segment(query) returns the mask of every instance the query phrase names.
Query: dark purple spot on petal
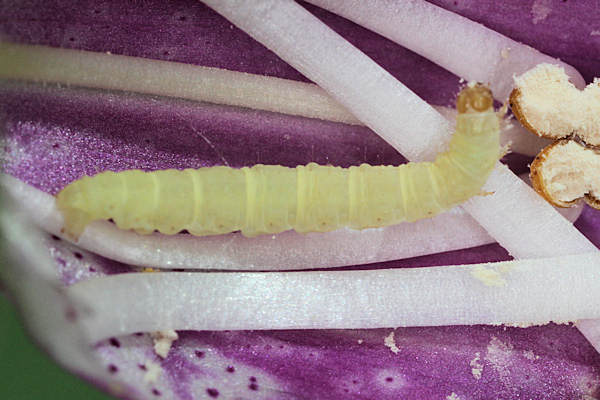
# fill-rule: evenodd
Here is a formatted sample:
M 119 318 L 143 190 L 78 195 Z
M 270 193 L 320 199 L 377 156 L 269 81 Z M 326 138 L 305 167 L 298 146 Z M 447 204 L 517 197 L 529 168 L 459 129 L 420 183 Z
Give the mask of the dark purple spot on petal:
M 227 366 L 226 371 L 230 373 L 231 373 L 235 372 L 235 368 L 232 366 Z
M 196 357 L 202 359 L 200 358 L 204 358 L 205 354 L 204 352 L 197 350 L 199 351 L 195 351 L 195 353 Z
M 161 394 L 161 393 L 158 389 L 154 388 L 152 390 L 152 394 L 156 396 L 160 396 Z
M 118 339 L 114 338 L 110 338 L 109 341 L 110 345 L 114 347 L 120 348 L 121 345 Z
M 393 382 L 393 378 L 391 377 L 387 377 L 386 380 L 388 382 Z
M 140 337 L 138 336 L 142 336 L 145 334 L 142 332 L 138 332 L 134 333 L 134 335 Z
M 56 143 L 52 145 L 52 148 L 56 149 L 59 148 L 59 144 Z
M 248 387 L 250 390 L 257 391 L 259 387 L 258 386 L 256 383 L 251 383 Z
M 71 322 L 75 322 L 77 319 L 77 312 L 72 306 L 68 306 L 66 310 L 65 311 L 65 317 L 67 321 Z
M 147 371 L 147 367 L 143 364 L 138 364 L 138 367 L 140 370 Z
M 249 378 L 250 383 L 251 382 L 255 382 L 257 381 L 256 377 L 252 376 Z
M 79 252 L 74 252 L 74 256 L 78 259 L 82 259 L 83 257 L 83 255 Z
M 112 374 L 114 374 L 118 372 L 118 367 L 113 364 L 110 364 L 108 367 L 108 371 Z
M 89 267 L 89 271 L 92 272 L 96 272 L 96 269 L 93 267 Z
M 51 235 L 51 238 L 56 241 L 61 241 L 61 240 L 58 236 L 54 235 Z
M 213 398 L 217 398 L 219 395 L 219 393 L 217 389 L 211 388 L 207 388 L 206 391 L 209 396 Z
M 358 381 L 357 380 L 353 380 L 352 383 L 354 384 L 358 384 Z

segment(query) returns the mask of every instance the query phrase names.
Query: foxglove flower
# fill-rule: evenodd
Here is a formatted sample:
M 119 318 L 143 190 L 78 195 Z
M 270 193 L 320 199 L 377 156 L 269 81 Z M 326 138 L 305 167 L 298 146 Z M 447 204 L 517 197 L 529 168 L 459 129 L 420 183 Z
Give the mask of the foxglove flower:
M 241 331 L 217 332 L 206 331 L 150 332 L 111 338 L 90 347 L 83 321 L 95 308 L 64 290 L 75 283 L 105 275 L 135 272 L 141 269 L 105 258 L 49 234 L 37 232 L 8 197 L 2 213 L 2 227 L 10 261 L 2 271 L 2 278 L 18 302 L 32 334 L 63 366 L 121 397 L 179 399 L 206 398 L 433 399 L 594 398 L 600 396 L 600 356 L 571 324 L 554 324 L 533 327 L 479 326 L 346 330 Z M 237 167 L 259 163 L 293 166 L 310 162 L 347 166 L 365 162 L 372 164 L 400 164 L 404 158 L 366 127 L 228 106 L 161 97 L 60 85 L 2 81 L 0 97 L 3 172 L 52 195 L 72 180 L 104 170 L 183 168 L 223 165 Z M 302 81 L 307 79 L 220 16 L 197 1 L 28 1 L 4 2 L 0 7 L 0 37 L 3 41 L 84 50 L 213 67 Z M 600 29 L 596 2 L 507 1 L 500 3 L 488 1 L 437 1 L 433 2 L 575 66 L 588 82 L 600 72 Z M 305 7 L 372 58 L 429 103 L 446 106 L 452 104 L 461 83 L 457 77 L 417 55 L 353 23 L 305 3 Z M 511 257 L 499 245 L 490 245 L 367 266 L 372 269 L 414 267 L 506 260 Z M 587 207 L 575 225 L 596 244 L 600 243 L 600 217 Z M 528 158 L 511 155 L 507 160 L 515 172 L 525 172 Z

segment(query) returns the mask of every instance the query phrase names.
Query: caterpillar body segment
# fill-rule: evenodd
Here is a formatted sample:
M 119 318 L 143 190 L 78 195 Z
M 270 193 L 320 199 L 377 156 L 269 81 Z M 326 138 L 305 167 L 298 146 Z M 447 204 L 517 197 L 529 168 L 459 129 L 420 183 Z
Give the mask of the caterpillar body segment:
M 401 166 L 372 166 L 364 164 L 347 168 L 310 164 L 294 168 L 272 165 L 258 165 L 236 169 L 228 167 L 214 167 L 182 170 L 105 172 L 73 182 L 57 195 L 57 205 L 65 217 L 64 232 L 76 239 L 90 221 L 111 218 L 121 229 L 131 229 L 143 234 L 158 231 L 165 234 L 174 234 L 184 230 L 196 235 L 217 235 L 239 230 L 246 236 L 276 233 L 291 229 L 301 232 L 327 232 L 343 227 L 358 229 L 384 226 L 434 216 L 478 194 L 501 154 L 499 143 L 499 121 L 491 106 L 491 93 L 473 93 L 474 88 L 466 88 L 459 98 L 456 130 L 445 153 L 440 153 L 434 162 L 409 163 Z M 472 90 L 464 100 L 465 90 Z

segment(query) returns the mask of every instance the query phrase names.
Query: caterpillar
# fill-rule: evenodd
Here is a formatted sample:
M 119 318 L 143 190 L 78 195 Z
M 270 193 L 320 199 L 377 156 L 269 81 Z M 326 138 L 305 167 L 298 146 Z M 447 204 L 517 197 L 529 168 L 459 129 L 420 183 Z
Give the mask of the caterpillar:
M 86 176 L 66 186 L 57 196 L 57 206 L 64 216 L 64 233 L 76 240 L 89 222 L 100 219 L 112 219 L 119 228 L 133 230 L 143 235 L 156 231 L 170 235 L 185 230 L 194 235 L 218 235 L 240 230 L 246 236 L 276 233 L 292 229 L 298 232 L 324 232 L 346 227 L 360 229 L 390 225 L 434 216 L 478 194 L 502 152 L 499 143 L 499 118 L 493 110 L 491 92 L 481 84 L 463 89 L 457 99 L 458 113 L 455 132 L 446 152 L 440 153 L 433 162 L 413 162 L 398 166 L 371 166 L 366 164 L 345 168 L 310 164 L 294 168 L 260 164 L 239 169 L 221 166 L 181 170 L 102 172 L 92 177 Z

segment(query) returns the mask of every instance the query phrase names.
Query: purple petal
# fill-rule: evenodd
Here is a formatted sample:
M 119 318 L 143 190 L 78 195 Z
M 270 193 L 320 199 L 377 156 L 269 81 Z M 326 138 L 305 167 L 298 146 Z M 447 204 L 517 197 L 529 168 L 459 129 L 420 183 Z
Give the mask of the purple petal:
M 130 383 L 146 398 L 293 398 L 420 399 L 424 398 L 497 399 L 529 398 L 544 399 L 584 398 L 600 395 L 600 357 L 572 325 L 551 325 L 531 328 L 475 327 L 411 328 L 394 330 L 397 353 L 383 343 L 392 330 L 255 332 L 182 332 L 165 361 L 155 356 L 149 335 L 119 338 L 120 347 L 107 342 L 95 347 L 105 369 L 114 376 Z M 261 163 L 301 164 L 313 161 L 338 165 L 401 163 L 403 158 L 366 128 L 213 105 L 82 90 L 6 85 L 0 89 L 1 119 L 7 134 L 3 140 L 5 171 L 51 194 L 81 175 L 107 169 L 189 167 L 224 164 L 237 166 Z M 197 1 L 29 1 L 0 4 L 0 37 L 7 40 L 176 61 L 301 80 L 305 79 L 270 52 Z M 434 1 L 439 4 L 576 66 L 588 81 L 599 71 L 600 27 L 596 23 L 598 11 L 595 2 L 510 1 Z M 362 28 L 313 6 L 306 7 L 361 49 L 427 101 L 437 104 L 450 104 L 459 86 L 458 78 L 418 56 Z M 65 285 L 100 274 L 127 272 L 132 268 L 83 252 L 69 245 L 49 238 L 48 245 Z M 505 250 L 492 245 L 474 249 L 388 263 L 381 267 L 424 266 L 508 259 Z M 596 244 L 600 244 L 599 216 L 587 208 L 576 225 Z M 148 381 L 146 361 L 162 366 L 162 373 L 153 381 Z

